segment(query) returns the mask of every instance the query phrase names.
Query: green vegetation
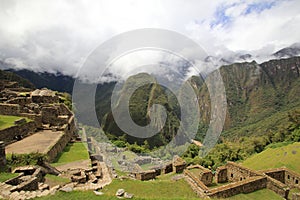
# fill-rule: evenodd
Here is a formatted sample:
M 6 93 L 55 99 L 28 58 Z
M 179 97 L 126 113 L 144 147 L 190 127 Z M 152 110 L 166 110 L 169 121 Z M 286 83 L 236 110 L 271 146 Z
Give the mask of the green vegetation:
M 259 199 L 268 200 L 282 200 L 282 197 L 281 197 L 274 192 L 270 190 L 266 189 L 261 189 L 263 190 L 258 190 L 254 192 L 246 194 L 241 194 L 233 196 L 227 199 L 230 200 L 255 200 Z
M 201 164 L 207 167 L 215 168 L 229 160 L 232 161 L 238 161 L 243 160 L 254 154 L 258 153 L 264 150 L 267 145 L 284 142 L 295 142 L 300 141 L 299 116 L 300 99 L 299 94 L 300 83 L 298 74 L 291 69 L 299 62 L 299 57 L 277 60 L 264 63 L 259 65 L 255 62 L 247 63 L 238 63 L 227 66 L 222 66 L 220 70 L 223 80 L 226 92 L 227 104 L 227 110 L 224 130 L 215 148 L 204 158 L 199 158 L 199 148 L 192 146 L 183 156 L 189 164 Z M 149 123 L 148 110 L 154 102 L 163 106 L 167 109 L 168 118 L 163 130 L 154 137 L 148 138 L 147 140 L 134 138 L 124 134 L 116 125 L 110 111 L 103 113 L 110 105 L 102 102 L 110 102 L 108 96 L 110 96 L 113 84 L 111 85 L 106 85 L 107 92 L 99 94 L 101 99 L 107 101 L 96 101 L 98 118 L 108 138 L 118 147 L 126 147 L 134 152 L 141 153 L 147 152 L 157 147 L 165 145 L 176 134 L 179 124 L 180 108 L 174 95 L 166 89 L 157 84 L 151 84 L 145 85 L 134 92 L 130 98 L 129 107 L 130 114 L 134 122 L 139 125 L 143 126 Z M 199 98 L 199 104 L 201 108 L 201 119 L 198 132 L 196 139 L 202 142 L 209 123 L 211 114 L 209 90 L 199 77 L 192 77 L 189 80 Z M 150 78 L 145 74 L 138 74 L 127 79 L 123 87 L 120 91 L 120 103 L 122 99 L 126 95 L 126 91 L 141 79 Z M 276 69 L 278 65 L 281 69 Z
M 300 173 L 300 164 L 299 166 L 300 160 L 300 143 L 298 142 L 296 143 L 290 144 L 286 146 L 275 148 L 268 148 L 264 151 L 258 154 L 254 155 L 243 162 L 243 165 L 250 168 L 257 170 L 259 170 L 271 168 L 276 168 L 280 167 L 285 166 L 294 171 Z
M 130 193 L 134 194 L 134 199 L 178 199 L 199 199 L 189 186 L 184 179 L 179 180 L 177 181 L 173 181 L 172 178 L 175 174 L 167 174 L 169 175 L 159 176 L 155 181 L 151 181 L 125 180 L 119 180 L 115 179 L 112 183 L 101 190 L 105 194 L 102 196 L 97 196 L 91 192 L 82 192 L 62 193 L 58 193 L 54 196 L 44 197 L 39 199 L 84 199 L 119 199 L 115 195 L 116 191 L 121 188 Z
M 119 109 L 119 116 L 126 116 L 126 111 L 121 109 L 125 98 L 129 98 L 129 111 L 132 119 L 137 125 L 144 126 L 150 123 L 150 109 L 154 103 L 162 105 L 166 108 L 167 115 L 166 124 L 159 133 L 152 137 L 146 139 L 134 137 L 128 134 L 125 134 L 118 126 L 115 121 L 111 111 L 106 114 L 103 119 L 99 118 L 101 110 L 97 110 L 98 107 L 96 105 L 96 112 L 99 113 L 98 116 L 99 121 L 103 122 L 102 125 L 103 129 L 110 140 L 116 145 L 122 147 L 128 147 L 132 151 L 139 153 L 144 153 L 152 149 L 165 145 L 170 142 L 173 137 L 177 132 L 179 125 L 179 119 L 178 106 L 176 102 L 171 104 L 168 99 L 176 99 L 172 92 L 156 83 L 155 79 L 151 76 L 149 74 L 141 73 L 128 78 L 120 92 L 120 97 L 116 108 Z M 140 81 L 144 81 L 146 79 L 155 83 L 151 84 L 146 84 L 134 91 L 131 97 L 127 96 L 131 88 L 134 88 Z M 159 127 L 163 124 L 159 115 L 155 122 L 155 126 Z M 162 112 L 159 108 L 156 112 Z
M 48 173 L 45 177 L 45 183 L 49 185 L 51 187 L 58 185 L 63 185 L 71 181 L 69 179 L 58 176 L 53 175 L 49 174 Z
M 0 116 L 0 130 L 8 128 L 12 126 L 15 126 L 14 122 L 17 120 L 24 118 L 24 117 L 17 116 L 1 115 Z M 31 121 L 27 118 L 25 118 L 27 123 L 28 122 Z
M 215 168 L 226 163 L 226 161 L 240 161 L 244 160 L 248 158 L 252 155 L 262 152 L 263 150 L 290 144 L 294 142 L 300 142 L 300 110 L 295 109 L 289 112 L 284 115 L 286 119 L 284 124 L 277 125 L 275 130 L 270 130 L 264 135 L 260 136 L 256 136 L 250 137 L 242 136 L 237 139 L 232 141 L 229 139 L 223 137 L 220 143 L 215 146 L 204 158 L 200 158 L 197 153 L 199 146 L 191 145 L 187 151 L 183 156 L 189 164 L 199 164 L 209 168 L 215 169 Z
M 84 160 L 90 159 L 86 148 L 82 142 L 76 142 L 74 143 L 69 143 L 64 149 L 57 157 L 55 161 L 52 163 L 54 167 L 55 166 L 62 165 L 67 163 Z
M 10 167 L 15 167 L 27 165 L 36 165 L 47 159 L 47 156 L 43 154 L 39 153 L 31 153 L 29 154 L 7 154 L 6 156 L 7 162 L 7 166 Z
M 72 99 L 70 94 L 65 92 L 57 92 L 57 94 L 59 97 L 59 101 L 60 103 L 64 103 L 71 111 L 72 109 Z
M 120 188 L 124 189 L 130 193 L 133 193 L 136 197 L 140 198 L 149 199 L 154 198 L 158 199 L 165 198 L 173 199 L 177 198 L 188 199 L 197 197 L 188 184 L 183 179 L 176 181 L 166 180 L 162 180 L 158 179 L 154 181 L 151 181 L 125 180 L 121 181 L 119 180 L 115 180 L 101 191 L 110 196 L 115 195 L 115 192 Z
M 9 173 L 1 172 L 0 175 L 0 182 L 5 182 L 5 181 L 10 179 L 13 178 L 17 177 L 19 174 L 13 173 Z

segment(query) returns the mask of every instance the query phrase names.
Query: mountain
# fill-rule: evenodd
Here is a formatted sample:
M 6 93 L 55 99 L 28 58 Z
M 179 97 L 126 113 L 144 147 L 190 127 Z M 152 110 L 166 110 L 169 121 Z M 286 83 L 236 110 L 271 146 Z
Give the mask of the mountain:
M 30 82 L 30 81 L 26 79 L 21 77 L 14 73 L 1 70 L 0 71 L 0 80 L 4 80 L 12 82 L 16 82 L 20 85 L 19 86 L 28 88 L 32 88 L 32 89 L 36 87 Z
M 52 90 L 62 92 L 66 92 L 70 94 L 72 93 L 74 83 L 75 79 L 72 77 L 64 75 L 60 73 L 59 72 L 55 74 L 46 72 L 40 73 L 41 72 L 36 72 L 24 69 L 20 70 L 9 69 L 5 71 L 7 71 L 12 72 L 17 75 L 24 78 L 29 80 L 36 88 L 41 88 L 45 87 Z
M 227 113 L 224 127 L 222 137 L 233 139 L 241 136 L 262 135 L 271 130 L 286 122 L 286 117 L 289 112 L 295 108 L 299 108 L 300 104 L 300 88 L 299 73 L 300 57 L 291 57 L 282 59 L 272 60 L 259 64 L 254 61 L 248 62 L 230 64 L 225 60 L 219 60 L 226 64 L 219 68 L 224 84 L 226 90 L 227 106 Z M 153 104 L 154 100 L 166 106 L 170 119 L 167 120 L 167 126 L 169 129 L 164 137 L 163 131 L 159 137 L 153 138 L 153 145 L 161 145 L 167 142 L 169 137 L 174 133 L 177 126 L 180 115 L 176 99 L 168 90 L 157 83 L 137 90 L 131 100 L 130 107 L 134 121 L 138 124 L 145 125 L 149 122 L 149 116 L 147 116 L 149 105 Z M 98 119 L 101 125 L 107 133 L 119 137 L 124 133 L 118 129 L 112 117 L 111 110 L 111 96 L 116 83 L 111 82 L 98 85 L 95 97 L 96 110 Z M 37 73 L 27 70 L 19 70 L 21 71 L 10 70 L 19 75 L 29 79 L 37 88 L 46 87 L 54 90 L 71 92 L 75 80 L 71 77 L 60 74 L 41 73 Z M 192 83 L 199 99 L 199 106 L 201 110 L 201 120 L 199 130 L 196 139 L 201 140 L 204 138 L 210 119 L 211 110 L 209 95 L 206 85 L 196 77 L 192 77 L 189 81 Z M 240 54 L 240 59 L 251 59 L 252 55 Z M 297 43 L 286 49 L 297 49 Z M 86 113 L 86 124 L 90 121 L 88 118 L 89 114 Z M 278 52 L 290 52 L 290 50 L 283 49 Z M 133 79 L 129 79 L 125 85 L 130 84 Z M 126 93 L 126 89 L 122 89 L 121 93 Z M 207 60 L 216 59 L 208 56 Z M 132 137 L 128 139 L 134 141 Z M 139 140 L 140 144 L 144 141 Z
M 260 64 L 253 62 L 237 63 L 225 66 L 223 66 L 219 69 L 225 86 L 227 102 L 227 114 L 223 131 L 222 136 L 232 139 L 246 136 L 263 135 L 271 129 L 276 129 L 280 124 L 285 123 L 286 117 L 289 111 L 300 107 L 300 73 L 300 57 L 293 57 L 293 58 L 273 60 Z M 207 125 L 209 121 L 210 111 L 210 101 L 207 89 L 200 87 L 199 89 L 201 114 L 203 113 L 202 123 Z M 202 105 L 208 105 L 206 107 Z
M 273 56 L 275 56 L 277 58 L 288 58 L 296 56 L 299 56 L 300 54 L 300 43 L 295 43 L 297 44 L 294 44 L 289 47 L 284 48 L 274 53 Z
M 122 105 L 125 101 L 125 99 L 129 98 L 129 109 L 130 115 L 132 119 L 137 125 L 141 126 L 145 126 L 150 123 L 150 118 L 151 112 L 159 113 L 161 112 L 159 107 L 154 110 L 150 110 L 153 104 L 159 104 L 164 106 L 166 110 L 167 114 L 167 118 L 164 126 L 163 119 L 158 115 L 155 122 L 154 121 L 154 126 L 159 129 L 162 128 L 160 132 L 154 136 L 146 139 L 150 146 L 151 147 L 158 147 L 167 144 L 173 137 L 177 132 L 179 125 L 180 120 L 179 119 L 178 106 L 177 108 L 178 103 L 174 102 L 174 99 L 176 99 L 172 93 L 165 88 L 158 84 L 154 78 L 148 74 L 142 73 L 128 78 L 119 92 L 119 97 L 115 108 L 118 112 L 117 114 L 121 119 L 126 121 L 126 111 Z M 106 114 L 104 118 L 102 127 L 105 132 L 118 137 L 121 137 L 125 134 L 119 127 L 116 123 L 111 111 Z M 147 80 L 145 79 L 152 80 L 153 83 L 144 85 L 135 90 L 131 97 L 127 96 L 132 88 L 139 84 L 140 80 Z M 143 144 L 145 141 L 145 139 L 128 135 L 124 136 L 128 142 L 131 143 L 137 142 L 139 144 Z M 96 111 L 98 114 L 100 110 L 96 109 Z M 180 142 L 180 139 L 177 141 Z

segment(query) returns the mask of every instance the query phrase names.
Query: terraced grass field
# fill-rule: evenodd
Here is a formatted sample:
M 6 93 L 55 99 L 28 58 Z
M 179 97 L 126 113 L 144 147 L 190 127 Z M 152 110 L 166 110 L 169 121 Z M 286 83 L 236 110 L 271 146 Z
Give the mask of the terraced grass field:
M 297 143 L 289 144 L 285 146 L 274 148 L 268 148 L 262 152 L 258 154 L 254 155 L 243 162 L 242 165 L 243 165 L 252 169 L 259 170 L 272 168 L 276 168 L 285 166 L 290 169 L 298 173 L 300 173 L 300 144 L 298 141 Z
M 57 158 L 52 164 L 54 166 L 62 165 L 67 163 L 76 162 L 74 161 L 88 160 L 89 158 L 88 152 L 85 146 L 82 142 L 76 142 L 74 143 L 70 143 L 64 148 L 63 152 L 60 153 Z
M 15 125 L 14 122 L 19 119 L 23 118 L 25 117 L 16 116 L 0 115 L 0 130 L 10 127 Z M 29 119 L 25 118 L 28 123 Z

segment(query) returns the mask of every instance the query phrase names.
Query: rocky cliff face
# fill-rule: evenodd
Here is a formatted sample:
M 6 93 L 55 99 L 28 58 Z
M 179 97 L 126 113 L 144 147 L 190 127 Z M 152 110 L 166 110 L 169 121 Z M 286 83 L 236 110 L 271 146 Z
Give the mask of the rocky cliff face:
M 300 67 L 300 57 L 295 57 L 293 58 L 276 60 L 272 60 L 258 65 L 256 62 L 246 63 L 239 63 L 221 67 L 220 70 L 226 91 L 227 105 L 227 114 L 224 129 L 225 131 L 230 132 L 241 127 L 256 123 L 269 117 L 278 112 L 286 111 L 300 106 L 300 99 L 299 95 L 300 89 L 299 73 Z M 209 121 L 210 111 L 210 101 L 207 89 L 204 85 L 200 87 L 196 87 L 199 92 L 200 106 L 202 114 L 202 123 L 207 125 Z M 252 135 L 257 133 L 248 133 Z

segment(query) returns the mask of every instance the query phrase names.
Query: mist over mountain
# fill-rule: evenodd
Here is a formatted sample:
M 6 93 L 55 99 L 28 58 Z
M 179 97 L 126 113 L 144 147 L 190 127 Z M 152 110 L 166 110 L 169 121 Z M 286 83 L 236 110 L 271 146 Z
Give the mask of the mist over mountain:
M 45 87 L 50 89 L 53 90 L 61 92 L 66 92 L 72 94 L 73 87 L 75 79 L 73 77 L 64 75 L 59 72 L 55 74 L 47 72 L 36 72 L 25 69 L 21 70 L 9 69 L 5 71 L 7 71 L 12 72 L 28 80 L 37 88 L 41 88 Z
M 207 56 L 203 62 L 204 64 L 208 63 L 212 68 L 208 70 L 208 73 L 222 66 L 237 63 L 250 62 L 255 61 L 258 63 L 262 63 L 273 59 L 288 58 L 298 56 L 300 55 L 300 43 L 296 43 L 288 47 L 281 49 L 270 55 L 264 55 L 258 54 L 261 52 L 231 52 L 221 57 Z M 0 68 L 9 71 L 13 72 L 26 79 L 33 83 L 37 88 L 47 87 L 51 89 L 59 91 L 64 92 L 72 93 L 74 81 L 76 80 L 76 78 L 68 75 L 66 75 L 59 71 L 55 73 L 47 72 L 48 71 L 38 72 L 32 71 L 28 69 L 22 69 L 20 70 L 16 69 L 10 64 L 0 61 Z M 165 61 L 159 62 L 163 65 L 172 67 L 176 66 L 176 69 L 181 77 L 187 76 L 187 78 L 194 74 L 190 74 L 191 64 L 186 61 L 182 60 L 183 61 L 176 61 L 175 65 L 172 63 Z M 114 83 L 117 79 L 113 72 L 109 75 L 115 78 L 106 78 L 107 82 L 113 81 Z M 159 68 L 152 70 L 156 70 L 157 75 L 162 73 Z M 163 77 L 170 73 L 168 72 L 163 72 Z M 78 76 L 77 79 L 81 79 Z

